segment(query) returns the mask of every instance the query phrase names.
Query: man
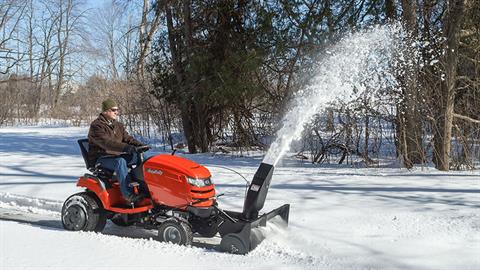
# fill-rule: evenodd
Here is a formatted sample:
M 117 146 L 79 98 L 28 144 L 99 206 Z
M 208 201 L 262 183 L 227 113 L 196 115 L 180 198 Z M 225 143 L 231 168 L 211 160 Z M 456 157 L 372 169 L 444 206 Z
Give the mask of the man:
M 89 164 L 94 165 L 100 163 L 101 167 L 114 171 L 116 174 L 120 185 L 120 189 L 123 196 L 128 202 L 133 203 L 141 199 L 141 195 L 133 193 L 132 189 L 129 185 L 131 182 L 131 177 L 128 173 L 128 165 L 137 164 L 138 160 L 135 146 L 143 146 L 143 144 L 129 135 L 122 124 L 116 120 L 119 112 L 118 104 L 113 99 L 106 99 L 102 104 L 102 113 L 91 123 L 88 135 L 89 147 L 88 158 Z

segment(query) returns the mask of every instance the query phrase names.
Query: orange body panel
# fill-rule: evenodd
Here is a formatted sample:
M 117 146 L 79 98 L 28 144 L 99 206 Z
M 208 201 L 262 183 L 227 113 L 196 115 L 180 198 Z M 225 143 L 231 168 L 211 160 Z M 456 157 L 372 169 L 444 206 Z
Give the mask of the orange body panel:
M 80 177 L 77 182 L 77 186 L 84 187 L 95 193 L 102 203 L 105 209 L 113 212 L 129 214 L 138 213 L 147 211 L 153 207 L 152 201 L 150 199 L 146 199 L 140 203 L 134 208 L 125 208 L 126 205 L 128 205 L 121 194 L 120 189 L 118 183 L 113 183 L 113 187 L 107 190 L 100 183 L 93 179 L 85 177 Z
M 215 188 L 213 184 L 203 187 L 197 187 L 189 184 L 186 177 L 201 179 L 210 178 L 211 175 L 208 169 L 190 160 L 175 156 L 169 155 L 158 155 L 148 159 L 143 165 L 144 179 L 150 193 L 151 199 L 146 199 L 134 208 L 126 208 L 127 203 L 122 197 L 118 183 L 113 183 L 113 188 L 105 189 L 101 183 L 94 179 L 86 177 L 81 177 L 78 179 L 77 186 L 84 187 L 94 192 L 102 202 L 105 209 L 114 212 L 132 214 L 147 211 L 152 208 L 154 203 L 171 207 L 176 208 L 184 209 L 188 206 L 201 207 L 209 207 L 214 204 Z
M 190 160 L 175 156 L 163 154 L 155 156 L 149 159 L 145 162 L 143 167 L 144 171 L 144 179 L 147 185 L 153 200 L 157 203 L 177 208 L 185 208 L 189 205 L 200 207 L 208 207 L 213 204 L 213 200 L 208 200 L 195 204 L 197 200 L 212 198 L 215 196 L 214 184 L 204 187 L 197 187 L 190 185 L 187 181 L 186 177 L 197 178 L 210 178 L 211 175 L 208 169 Z

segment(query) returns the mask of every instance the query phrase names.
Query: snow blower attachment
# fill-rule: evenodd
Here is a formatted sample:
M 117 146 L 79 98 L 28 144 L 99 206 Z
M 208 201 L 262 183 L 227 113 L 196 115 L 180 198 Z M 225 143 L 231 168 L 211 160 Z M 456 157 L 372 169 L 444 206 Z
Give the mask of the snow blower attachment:
M 249 187 L 247 195 L 245 199 L 242 213 L 227 211 L 222 213 L 226 218 L 224 222 L 219 228 L 219 232 L 223 236 L 220 245 L 222 250 L 230 253 L 241 254 L 245 254 L 254 249 L 258 244 L 264 240 L 265 236 L 260 231 L 256 230 L 259 226 L 266 226 L 268 220 L 278 216 L 283 220 L 285 224 L 288 224 L 289 212 L 289 203 L 260 216 L 258 214 L 263 207 L 268 191 L 274 168 L 271 164 L 262 163 L 255 174 L 252 182 Z
M 87 163 L 88 139 L 78 140 L 87 170 L 91 172 L 79 177 L 76 185 L 87 190 L 68 197 L 62 208 L 62 224 L 65 229 L 73 231 L 102 231 L 108 220 L 119 226 L 135 226 L 158 231 L 157 240 L 183 245 L 191 245 L 195 234 L 205 237 L 213 237 L 219 234 L 222 238 L 219 246 L 222 251 L 238 254 L 245 254 L 254 249 L 265 237 L 260 228 L 266 226 L 268 221 L 276 217 L 282 218 L 284 224 L 288 224 L 289 214 L 289 204 L 284 205 L 265 214 L 258 215 L 264 205 L 274 168 L 271 164 L 261 163 L 248 189 L 242 212 L 226 211 L 218 207 L 215 185 L 211 182 L 211 172 L 203 166 L 187 159 L 172 155 L 162 154 L 143 159 L 143 152 L 148 150 L 148 147 L 137 147 L 141 162 L 135 167 L 130 168 L 130 174 L 137 188 L 133 189 L 145 198 L 133 204 L 125 200 L 121 194 L 119 184 L 115 179 L 115 175 L 98 164 L 91 166 Z
M 268 220 L 278 216 L 283 220 L 285 224 L 288 224 L 288 217 L 290 210 L 290 205 L 286 204 L 265 214 L 259 216 L 258 212 L 263 208 L 272 177 L 273 171 L 273 165 L 262 163 L 255 174 L 248 190 L 243 207 L 243 213 L 228 211 L 222 213 L 226 218 L 219 228 L 220 235 L 223 235 L 220 246 L 223 251 L 238 254 L 245 254 L 252 250 L 264 240 L 265 236 L 262 232 L 256 229 L 261 226 L 266 226 Z

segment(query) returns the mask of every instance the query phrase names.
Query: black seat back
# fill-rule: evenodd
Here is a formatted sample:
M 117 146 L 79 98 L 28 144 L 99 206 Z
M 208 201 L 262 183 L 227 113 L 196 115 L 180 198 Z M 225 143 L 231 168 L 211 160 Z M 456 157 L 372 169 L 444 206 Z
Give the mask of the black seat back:
M 88 162 L 88 156 L 89 146 L 88 139 L 80 139 L 76 142 L 78 142 L 82 155 L 83 158 L 87 169 L 91 170 L 91 167 Z
M 91 177 L 96 178 L 96 177 L 104 183 L 107 188 L 111 188 L 112 186 L 111 181 L 110 179 L 114 180 L 115 176 L 112 176 L 113 172 L 110 171 L 103 168 L 97 168 L 93 166 L 95 165 L 90 165 L 88 162 L 88 158 L 89 144 L 88 139 L 80 139 L 76 142 L 78 142 L 85 164 L 86 168 L 94 174 L 92 175 L 86 174 L 88 177 L 93 178 Z

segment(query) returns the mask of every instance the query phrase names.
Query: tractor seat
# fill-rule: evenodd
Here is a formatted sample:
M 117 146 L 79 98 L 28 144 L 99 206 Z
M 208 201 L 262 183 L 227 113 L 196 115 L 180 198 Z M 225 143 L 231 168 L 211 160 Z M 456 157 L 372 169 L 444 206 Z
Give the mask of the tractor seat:
M 95 166 L 91 166 L 88 161 L 88 156 L 89 146 L 88 139 L 80 139 L 76 142 L 78 142 L 81 152 L 83 158 L 85 163 L 86 168 L 91 172 L 94 172 L 95 170 Z
M 89 146 L 88 139 L 80 139 L 76 142 L 78 142 L 85 164 L 86 168 L 95 176 L 102 180 L 107 186 L 111 186 L 112 182 L 113 182 L 117 181 L 116 176 L 113 171 L 107 169 L 102 167 L 97 164 L 96 163 L 93 167 L 88 161 L 88 154 Z

